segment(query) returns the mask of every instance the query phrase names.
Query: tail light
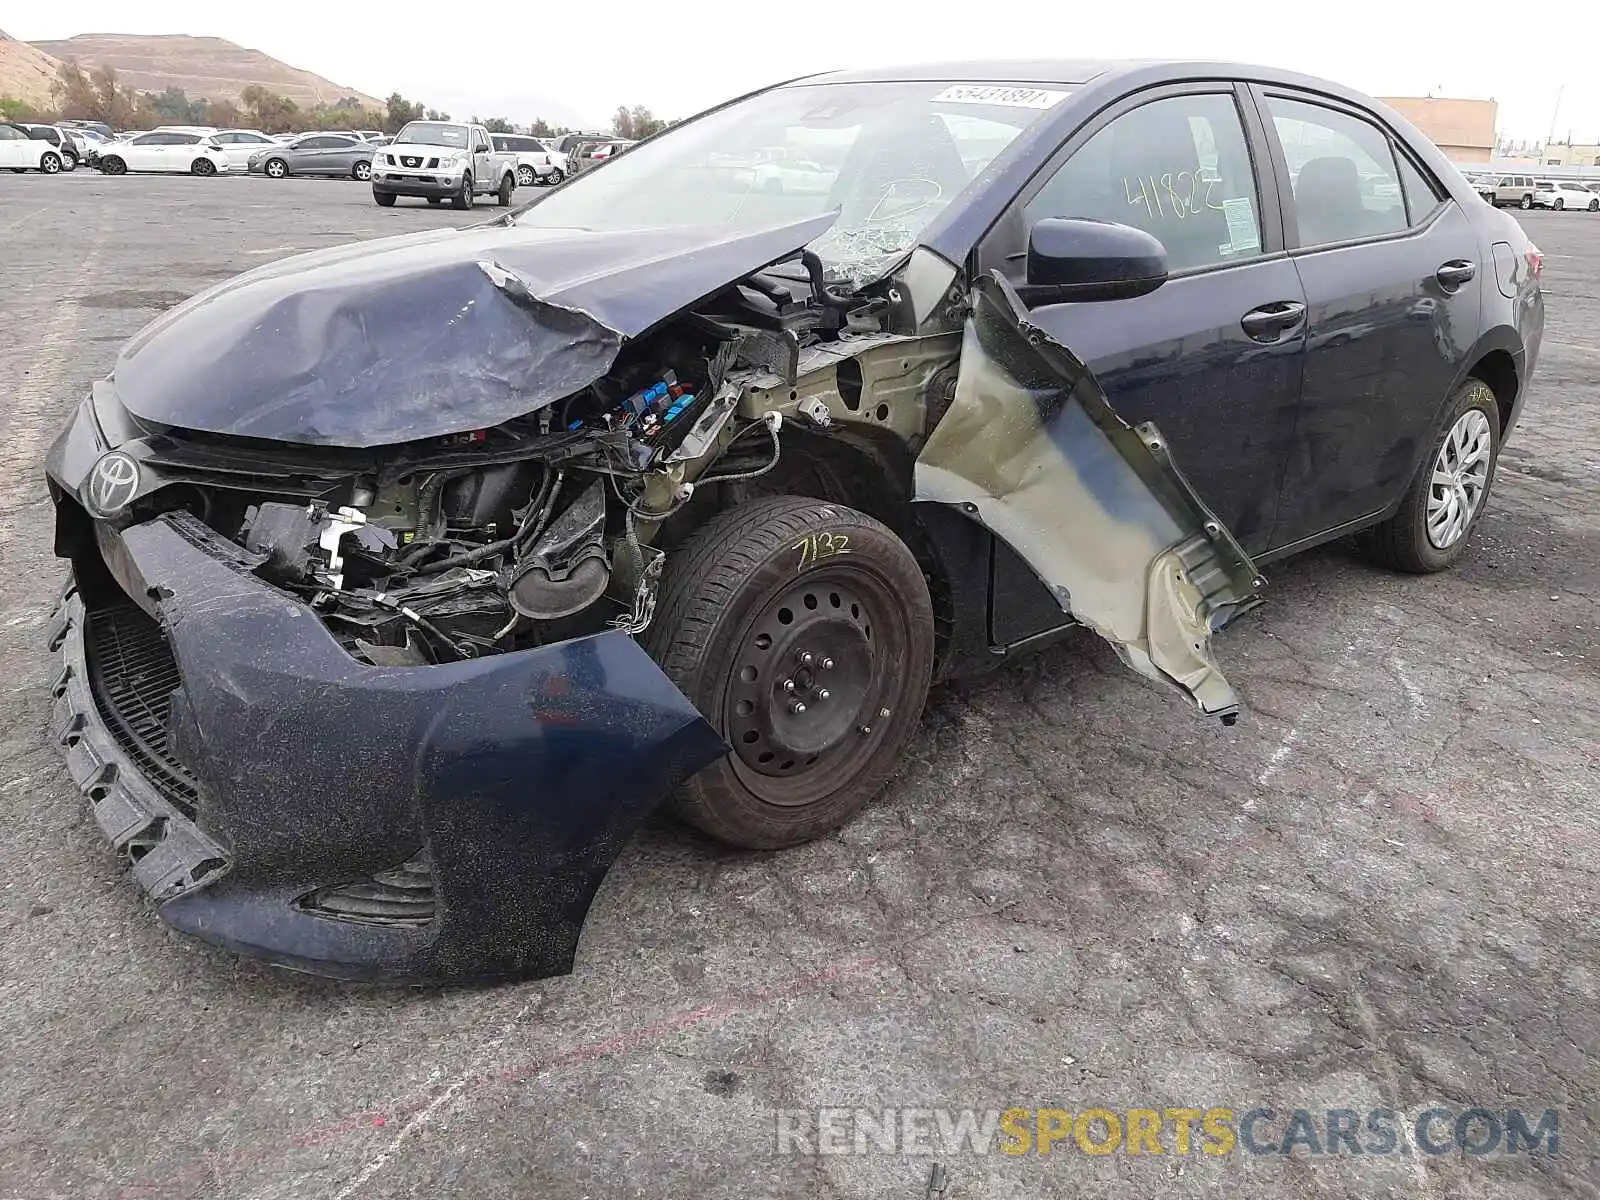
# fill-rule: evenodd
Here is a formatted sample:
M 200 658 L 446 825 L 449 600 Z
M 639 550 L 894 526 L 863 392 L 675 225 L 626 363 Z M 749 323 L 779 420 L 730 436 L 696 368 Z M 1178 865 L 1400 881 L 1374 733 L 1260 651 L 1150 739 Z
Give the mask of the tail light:
M 1535 280 L 1541 279 L 1544 256 L 1537 246 L 1530 242 L 1525 253 L 1525 258 Z

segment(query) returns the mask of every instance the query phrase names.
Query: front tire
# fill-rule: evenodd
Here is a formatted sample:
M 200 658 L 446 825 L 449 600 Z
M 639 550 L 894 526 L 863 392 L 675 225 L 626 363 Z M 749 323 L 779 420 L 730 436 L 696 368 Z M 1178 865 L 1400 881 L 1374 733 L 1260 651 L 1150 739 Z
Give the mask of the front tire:
M 673 801 L 680 815 L 714 837 L 739 847 L 772 849 L 808 841 L 844 823 L 880 792 L 920 721 L 933 665 L 934 625 L 926 580 L 913 554 L 890 530 L 864 513 L 833 503 L 791 495 L 749 502 L 708 522 L 668 558 L 656 613 L 642 640 L 666 673 L 727 740 L 733 751 L 683 784 Z
M 1564 198 L 1557 197 L 1553 203 L 1553 209 L 1557 211 L 1562 211 L 1564 208 Z
M 127 171 L 125 161 L 116 156 L 104 157 L 100 160 L 100 168 L 103 173 L 109 175 L 124 175 Z
M 279 158 L 273 158 L 266 161 L 263 167 L 264 174 L 269 178 L 280 179 L 286 178 L 289 172 L 286 161 Z
M 1432 438 L 1430 451 L 1394 516 L 1365 534 L 1367 551 L 1379 564 L 1410 573 L 1434 573 L 1451 567 L 1464 553 L 1472 530 L 1486 506 L 1496 467 L 1501 433 L 1498 402 L 1493 390 L 1483 381 L 1469 378 L 1456 390 Z
M 1589 202 L 1587 206 L 1587 211 L 1592 212 L 1600 211 L 1600 197 Z
M 375 190 L 373 193 L 373 197 L 376 203 L 382 207 L 394 207 L 397 197 L 392 193 L 379 192 Z
M 474 201 L 473 181 L 470 174 L 464 174 L 460 188 L 452 200 L 453 207 L 459 210 L 472 209 Z

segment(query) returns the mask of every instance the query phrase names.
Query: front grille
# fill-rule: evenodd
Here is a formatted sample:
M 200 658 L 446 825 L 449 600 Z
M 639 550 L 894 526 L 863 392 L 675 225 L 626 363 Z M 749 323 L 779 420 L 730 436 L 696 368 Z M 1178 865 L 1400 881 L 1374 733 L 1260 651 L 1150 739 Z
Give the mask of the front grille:
M 100 716 L 120 746 L 133 759 L 144 775 L 185 815 L 193 819 L 198 793 L 193 775 L 170 754 L 168 727 L 172 693 L 180 686 L 180 676 L 174 659 L 158 623 L 133 603 L 124 603 L 92 610 L 85 614 L 85 653 L 90 689 Z
M 402 165 L 412 168 L 417 168 L 421 166 L 423 160 L 419 157 L 409 156 L 402 156 L 401 161 Z

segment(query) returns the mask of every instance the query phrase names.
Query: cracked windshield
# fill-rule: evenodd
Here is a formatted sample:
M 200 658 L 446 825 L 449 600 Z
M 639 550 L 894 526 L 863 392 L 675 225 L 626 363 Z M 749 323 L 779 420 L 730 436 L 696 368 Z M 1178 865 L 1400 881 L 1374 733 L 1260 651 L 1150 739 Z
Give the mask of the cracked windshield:
M 741 100 L 636 148 L 598 172 L 546 197 L 518 216 L 519 223 L 545 227 L 609 230 L 717 224 L 733 230 L 767 228 L 839 211 L 837 223 L 812 245 L 833 277 L 860 283 L 880 275 L 912 247 L 922 232 L 1025 127 L 1066 96 L 1065 89 L 930 82 L 838 84 L 787 88 Z

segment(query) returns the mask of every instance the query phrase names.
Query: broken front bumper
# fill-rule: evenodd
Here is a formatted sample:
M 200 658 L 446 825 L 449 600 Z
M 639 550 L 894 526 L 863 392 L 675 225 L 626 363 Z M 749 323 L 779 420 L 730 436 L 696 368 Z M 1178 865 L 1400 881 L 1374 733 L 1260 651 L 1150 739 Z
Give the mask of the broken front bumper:
M 247 554 L 188 516 L 169 514 L 101 540 L 116 585 L 69 589 L 52 625 L 51 647 L 63 656 L 53 726 L 97 821 L 170 925 L 210 942 L 287 967 L 344 978 L 404 982 L 468 982 L 551 975 L 569 971 L 585 914 L 602 878 L 631 832 L 670 786 L 726 751 L 723 742 L 632 639 L 617 631 L 541 648 L 426 668 L 374 668 L 349 657 L 309 608 L 252 576 Z

